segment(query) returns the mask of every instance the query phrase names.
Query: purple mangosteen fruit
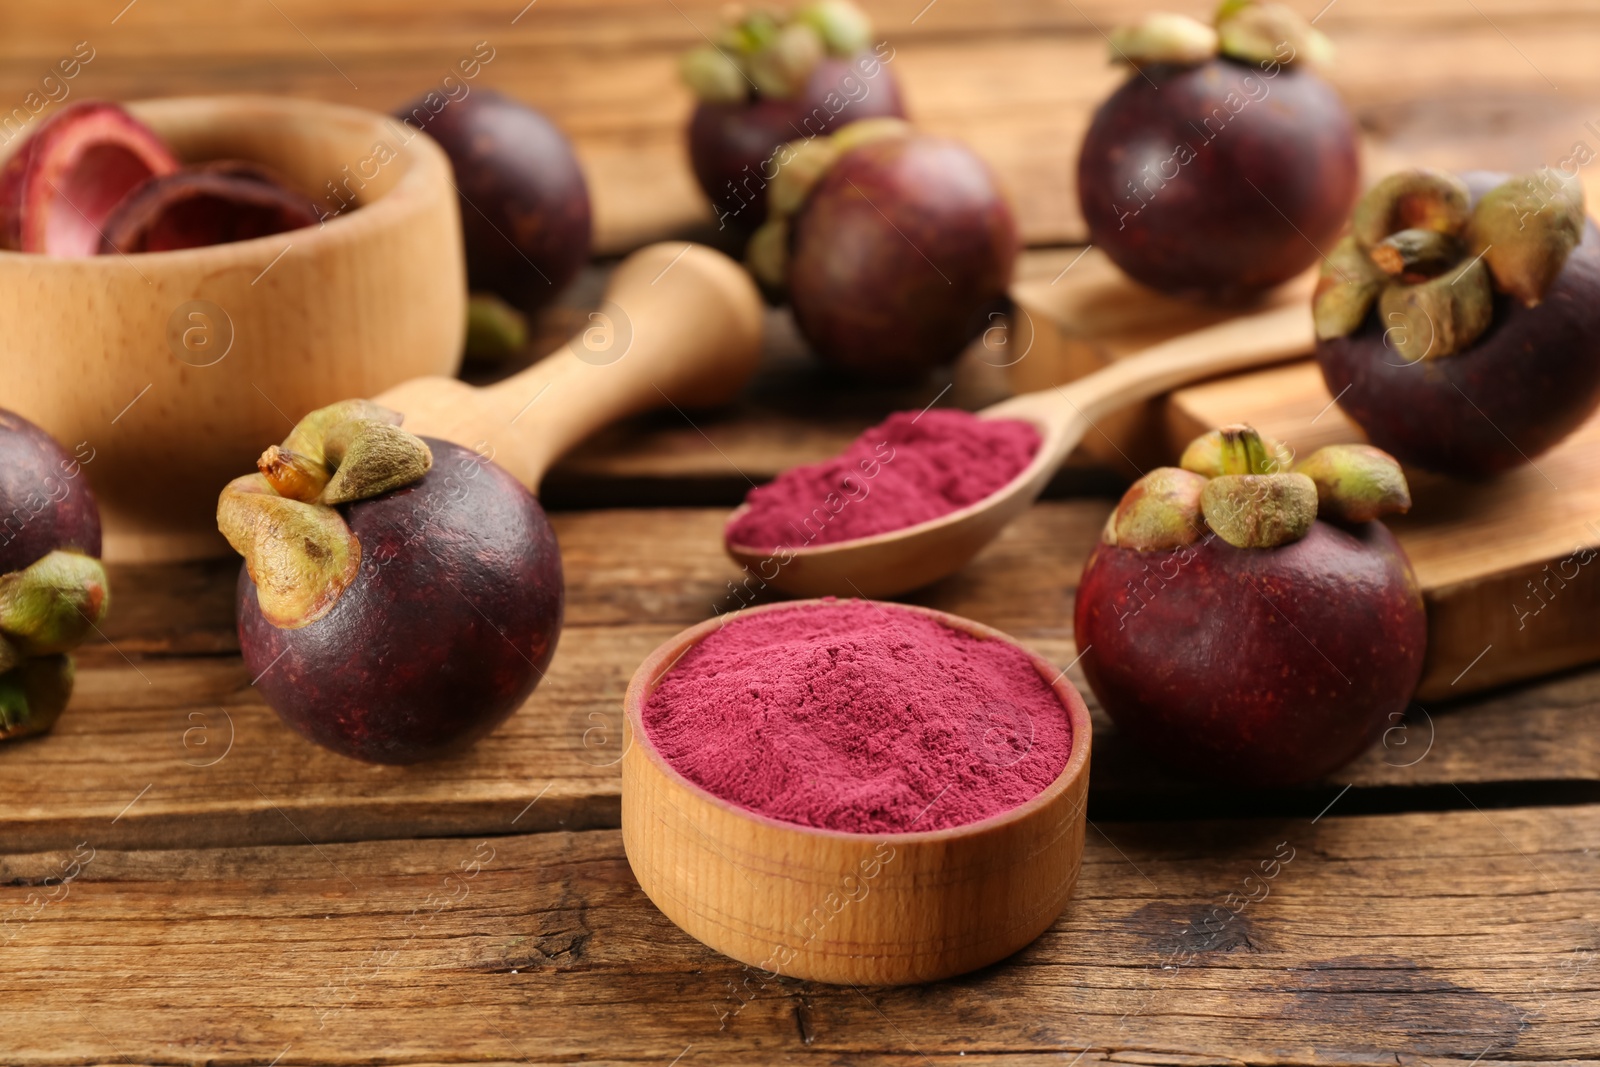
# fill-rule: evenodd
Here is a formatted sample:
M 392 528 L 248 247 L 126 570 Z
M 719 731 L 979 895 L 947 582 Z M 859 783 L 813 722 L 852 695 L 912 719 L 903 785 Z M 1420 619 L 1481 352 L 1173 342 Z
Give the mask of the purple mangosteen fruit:
M 767 218 L 768 189 L 779 168 L 778 151 L 794 139 L 817 137 L 864 118 L 906 118 L 896 79 L 884 66 L 894 55 L 886 45 L 872 46 L 870 20 L 848 0 L 819 0 L 800 9 L 791 19 L 781 20 L 766 12 L 751 13 L 726 27 L 715 42 L 685 54 L 681 74 L 699 100 L 688 129 L 689 156 L 696 178 L 713 205 L 720 227 L 748 235 Z
M 832 136 L 794 142 L 781 151 L 782 165 L 771 188 L 771 217 L 752 238 L 746 256 L 752 271 L 768 290 L 786 292 L 799 330 L 824 362 L 863 380 L 888 383 L 913 382 L 937 366 L 951 362 L 989 323 L 989 313 L 1004 308 L 1020 241 L 1011 208 L 989 167 L 961 142 L 917 133 L 901 120 L 877 119 L 851 124 Z
M 400 415 L 367 401 L 345 401 L 312 413 L 258 461 L 259 472 L 232 481 L 219 498 L 218 526 L 245 559 L 238 586 L 238 627 L 244 660 L 266 700 L 288 725 L 312 741 L 350 757 L 374 763 L 410 763 L 455 754 L 488 733 L 520 706 L 541 679 L 557 644 L 563 613 L 563 585 L 558 546 L 541 507 L 526 489 L 495 463 L 448 441 L 413 436 L 399 428 Z
M 54 724 L 70 697 L 75 668 L 69 652 L 90 636 L 109 609 L 109 585 L 98 557 L 102 548 L 99 510 L 78 462 L 42 430 L 17 414 L 0 409 L 0 741 L 45 732 Z
M 459 194 L 469 285 L 475 291 L 491 292 L 525 313 L 535 313 L 555 300 L 589 259 L 592 237 L 591 205 L 585 177 L 572 147 L 563 133 L 541 112 L 496 92 L 480 89 L 453 101 L 431 92 L 396 113 L 397 117 L 433 137 L 450 157 Z
M 1340 233 L 1359 189 L 1356 127 L 1336 92 L 1314 72 L 1332 54 L 1328 41 L 1297 14 L 1279 4 L 1225 0 L 1214 28 L 1180 15 L 1156 14 L 1111 35 L 1113 59 L 1135 69 L 1097 111 L 1082 144 L 1078 166 L 1078 194 L 1091 241 L 1133 279 L 1163 292 L 1212 300 L 1241 300 L 1287 280 L 1317 262 L 1320 249 Z
M 1075 614 L 1075 634 L 1091 688 L 1115 723 L 1161 763 L 1191 777 L 1258 786 L 1293 785 L 1323 776 L 1358 755 L 1404 712 L 1421 674 L 1427 623 L 1419 587 L 1405 552 L 1378 518 L 1410 508 L 1409 490 L 1397 462 L 1371 445 L 1329 445 L 1290 468 L 1286 451 L 1241 425 L 1204 435 L 1189 446 L 1179 468 L 1158 468 L 1134 483 L 1112 514 L 1081 578 Z
M 1410 170 L 1388 176 L 1363 197 L 1351 220 L 1351 232 L 1329 253 L 1314 298 L 1318 361 L 1331 394 L 1373 442 L 1409 465 L 1468 479 L 1491 476 L 1530 461 L 1574 431 L 1600 406 L 1600 230 L 1585 216 L 1583 187 L 1570 175 L 1548 169 L 1523 177 Z

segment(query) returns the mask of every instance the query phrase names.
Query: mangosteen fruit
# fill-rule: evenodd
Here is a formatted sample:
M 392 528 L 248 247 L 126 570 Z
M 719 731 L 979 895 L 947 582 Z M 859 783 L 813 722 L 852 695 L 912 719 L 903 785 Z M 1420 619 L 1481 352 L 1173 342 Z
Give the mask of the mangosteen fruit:
M 245 560 L 238 582 L 237 617 L 243 660 L 266 700 L 289 726 L 310 740 L 347 756 L 374 763 L 411 763 L 449 755 L 468 747 L 508 717 L 531 694 L 552 657 L 562 623 L 563 585 L 558 547 L 543 510 L 528 491 L 497 464 L 451 442 L 411 435 L 400 428 L 401 415 L 368 401 L 352 399 L 313 412 L 259 458 L 257 473 L 237 478 L 224 489 L 218 505 L 218 527 Z
M 1091 241 L 1136 281 L 1170 294 L 1214 301 L 1239 301 L 1285 281 L 1317 262 L 1320 249 L 1339 235 L 1359 189 L 1356 127 L 1337 94 L 1315 71 L 1332 57 L 1328 40 L 1293 11 L 1279 4 L 1224 0 L 1214 27 L 1180 15 L 1156 14 L 1111 34 L 1112 59 L 1133 68 L 1126 81 L 1096 110 L 1080 150 L 1077 192 Z
M 100 560 L 101 528 L 98 507 L 79 463 L 41 429 L 17 414 L 0 409 L 0 740 L 44 733 L 57 721 L 70 696 L 75 670 L 70 651 L 90 636 L 109 609 L 109 583 Z
M 115 103 L 86 101 L 66 106 L 41 123 L 17 149 L 0 172 L 0 248 L 63 257 L 84 257 L 98 254 L 105 222 L 129 193 L 150 178 L 171 174 L 180 168 L 176 158 L 156 134 Z
M 853 123 L 833 135 L 790 143 L 781 153 L 783 162 L 771 189 L 771 217 L 752 237 L 745 258 L 767 291 L 787 293 L 800 332 L 824 362 L 862 380 L 884 383 L 910 383 L 954 359 L 989 323 L 989 313 L 1003 308 L 1020 244 L 1012 210 L 989 167 L 960 141 L 917 133 L 899 119 L 876 119 Z
M 492 292 L 529 315 L 554 302 L 589 258 L 592 236 L 590 196 L 579 162 L 566 136 L 541 112 L 498 93 L 480 89 L 453 101 L 429 93 L 396 112 L 397 117 L 435 138 L 451 160 L 460 203 L 469 285 L 473 291 Z
M 293 190 L 283 179 L 265 167 L 241 161 L 217 161 L 150 178 L 127 195 L 105 220 L 99 250 L 103 253 L 159 252 L 246 240 L 315 225 L 319 218 L 311 199 Z
M 727 25 L 713 42 L 686 53 L 680 71 L 698 101 L 688 128 L 689 156 L 697 180 L 711 202 L 721 228 L 746 236 L 767 219 L 769 188 L 780 167 L 779 153 L 791 140 L 816 138 L 860 119 L 906 116 L 896 80 L 885 64 L 893 58 L 893 50 L 882 44 L 872 47 L 872 25 L 864 13 L 847 0 L 818 0 L 785 19 L 760 10 Z
M 1483 478 L 1526 463 L 1573 432 L 1600 406 L 1600 231 L 1585 215 L 1583 186 L 1573 177 L 1551 169 L 1516 178 L 1479 173 L 1460 176 L 1417 168 L 1388 176 L 1364 196 L 1351 219 L 1351 231 L 1330 252 L 1313 299 L 1318 361 L 1331 394 L 1374 443 L 1410 465 L 1462 478 Z
M 1370 445 L 1328 445 L 1290 468 L 1286 450 L 1237 425 L 1202 436 L 1185 452 L 1181 467 L 1153 469 L 1130 488 L 1110 517 L 1082 575 L 1075 612 L 1075 633 L 1088 682 L 1114 723 L 1159 762 L 1190 777 L 1257 786 L 1291 785 L 1324 776 L 1359 754 L 1404 712 L 1421 674 L 1427 626 L 1420 589 L 1404 551 L 1379 518 L 1410 508 L 1409 490 L 1396 460 Z

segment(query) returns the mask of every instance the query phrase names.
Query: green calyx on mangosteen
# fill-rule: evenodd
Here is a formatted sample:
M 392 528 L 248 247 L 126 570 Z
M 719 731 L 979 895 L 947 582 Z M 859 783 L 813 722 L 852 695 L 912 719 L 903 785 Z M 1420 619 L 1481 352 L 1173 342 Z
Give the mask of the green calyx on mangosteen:
M 1191 66 L 1222 56 L 1248 63 L 1300 63 L 1322 68 L 1331 64 L 1334 50 L 1331 41 L 1297 12 L 1283 4 L 1255 2 L 1251 0 L 1223 0 L 1211 26 L 1183 14 L 1167 12 L 1149 13 L 1135 22 L 1113 29 L 1108 37 L 1112 59 L 1138 68 L 1156 65 Z
M 75 669 L 69 651 L 83 643 L 104 619 L 110 607 L 109 583 L 100 560 L 101 530 L 97 504 L 82 477 L 82 467 L 39 427 L 8 411 L 0 410 L 0 741 L 42 733 L 54 726 L 70 697 Z
M 1360 201 L 1352 217 L 1351 230 L 1325 262 L 1313 300 L 1316 331 L 1320 339 L 1349 335 L 1363 323 L 1376 301 L 1382 321 L 1396 327 L 1390 338 L 1398 354 L 1409 361 L 1444 358 L 1467 350 L 1493 321 L 1493 292 L 1509 295 L 1531 309 L 1539 304 L 1582 238 L 1585 218 L 1582 185 L 1561 175 L 1547 187 L 1534 174 L 1510 179 L 1489 190 L 1474 204 L 1465 181 L 1445 172 L 1419 169 L 1399 172 L 1383 179 Z
M 494 463 L 451 442 L 414 436 L 401 429 L 399 414 L 367 401 L 353 400 L 325 407 L 305 417 L 282 443 L 268 448 L 258 460 L 259 472 L 230 482 L 218 501 L 218 526 L 245 559 L 239 582 L 238 616 L 241 650 L 261 692 L 285 722 L 308 739 L 349 757 L 380 763 L 410 763 L 458 752 L 488 732 L 519 706 L 541 678 L 559 636 L 563 596 L 559 552 L 542 509 L 524 487 Z
M 1427 629 L 1419 587 L 1402 549 L 1377 518 L 1409 509 L 1410 496 L 1398 462 L 1370 445 L 1332 445 L 1295 464 L 1284 447 L 1241 425 L 1201 435 L 1186 450 L 1180 467 L 1155 469 L 1132 485 L 1110 517 L 1080 583 L 1075 616 L 1076 638 L 1091 687 L 1114 720 L 1164 763 L 1193 776 L 1265 785 L 1293 784 L 1327 773 L 1359 753 L 1406 707 L 1421 671 Z
M 786 99 L 801 93 L 815 68 L 827 56 L 850 57 L 870 44 L 872 28 L 870 19 L 849 0 L 818 0 L 799 9 L 787 20 L 766 11 L 751 12 L 725 26 L 713 43 L 694 48 L 683 56 L 679 69 L 685 82 L 700 101 L 716 103 L 741 103 L 755 93 L 767 98 Z
M 1004 307 L 1019 243 L 1011 207 L 988 166 L 960 142 L 918 133 L 902 119 L 876 118 L 852 122 L 830 136 L 791 141 L 777 156 L 780 165 L 768 191 L 768 219 L 749 240 L 745 263 L 770 295 L 788 297 L 798 329 L 822 361 L 859 379 L 884 383 L 909 383 L 955 358 L 990 322 L 989 313 Z
M 1410 169 L 1387 176 L 1360 199 L 1348 231 L 1326 258 L 1313 299 L 1318 361 L 1331 394 L 1374 443 L 1408 464 L 1462 477 L 1485 477 L 1527 462 L 1575 430 L 1600 403 L 1600 234 L 1585 216 L 1583 188 L 1573 175 L 1549 169 L 1517 177 Z
M 218 504 L 218 526 L 233 548 L 243 556 L 263 615 L 276 627 L 295 630 L 325 617 L 359 572 L 362 548 L 335 506 L 373 497 L 419 480 L 432 465 L 433 455 L 426 442 L 399 429 L 400 415 L 368 401 L 353 399 L 325 407 L 303 418 L 281 445 L 270 446 L 258 460 L 259 473 L 238 477 L 223 490 Z
M 766 219 L 768 194 L 782 149 L 794 139 L 821 137 L 859 120 L 881 117 L 906 118 L 896 79 L 887 66 L 895 54 L 882 43 L 873 45 L 870 19 L 849 0 L 822 0 L 804 5 L 790 16 L 734 9 L 716 39 L 683 55 L 681 75 L 698 100 L 687 130 L 689 156 L 696 178 L 714 208 L 719 226 L 745 238 Z

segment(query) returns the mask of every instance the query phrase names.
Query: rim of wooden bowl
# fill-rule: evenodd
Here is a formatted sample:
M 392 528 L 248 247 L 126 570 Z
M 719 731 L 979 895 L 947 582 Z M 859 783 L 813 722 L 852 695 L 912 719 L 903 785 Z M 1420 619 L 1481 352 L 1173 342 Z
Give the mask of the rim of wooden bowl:
M 66 258 L 0 248 L 0 264 L 25 263 L 33 270 L 125 270 L 129 262 L 157 267 L 180 260 L 187 266 L 232 266 L 252 252 L 269 250 L 278 255 L 285 237 L 308 247 L 324 242 L 359 238 L 372 230 L 404 223 L 418 193 L 441 178 L 454 183 L 447 154 L 426 132 L 418 129 L 412 139 L 397 149 L 395 162 L 404 168 L 388 190 L 353 209 L 307 227 L 249 239 L 186 249 L 138 253 L 128 256 L 113 254 Z M 240 93 L 147 98 L 120 104 L 152 128 L 161 126 L 160 112 L 210 107 L 217 113 L 218 122 L 244 122 L 298 117 L 364 128 L 366 136 L 392 137 L 391 125 L 401 125 L 400 120 L 379 112 L 352 106 L 274 94 Z M 17 138 L 0 157 L 1 166 L 27 138 Z
M 890 840 L 909 843 L 938 841 L 995 831 L 1030 818 L 1076 784 L 1087 772 L 1092 744 L 1092 729 L 1086 702 L 1066 674 L 1004 632 L 971 619 L 924 606 L 858 598 L 822 597 L 781 601 L 747 608 L 703 621 L 679 632 L 652 651 L 634 672 L 624 698 L 625 718 L 635 746 L 672 781 L 724 810 L 766 826 L 811 836 L 844 841 Z M 684 654 L 710 634 L 745 616 L 823 604 L 853 602 L 880 604 L 929 617 L 950 628 L 988 640 L 1001 641 L 1025 654 L 1059 701 L 1072 729 L 1072 748 L 1060 773 L 1045 787 L 1022 804 L 977 821 L 936 830 L 871 832 L 843 831 L 790 822 L 748 809 L 718 796 L 681 774 L 652 743 L 642 718 L 644 703 Z

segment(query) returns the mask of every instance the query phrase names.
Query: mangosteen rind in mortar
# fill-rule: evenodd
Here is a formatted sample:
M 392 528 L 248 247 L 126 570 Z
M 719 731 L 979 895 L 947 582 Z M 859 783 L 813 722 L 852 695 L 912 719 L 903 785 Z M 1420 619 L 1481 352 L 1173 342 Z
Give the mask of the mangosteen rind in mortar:
M 1243 426 L 1199 437 L 1185 452 L 1182 468 L 1159 468 L 1138 481 L 1121 500 L 1084 570 L 1075 610 L 1075 633 L 1091 687 L 1115 722 L 1161 762 L 1190 776 L 1257 785 L 1285 785 L 1320 777 L 1356 756 L 1403 713 L 1421 674 L 1427 623 L 1418 583 L 1401 547 L 1381 522 L 1348 520 L 1408 510 L 1411 499 L 1396 461 L 1370 445 L 1329 445 L 1288 470 L 1283 449 Z
M 40 122 L 0 169 L 0 248 L 57 256 L 82 257 L 97 254 L 103 225 L 118 204 L 144 180 L 178 171 L 179 162 L 159 137 L 120 106 L 106 101 L 86 100 L 68 104 Z
M 288 725 L 309 739 L 342 754 L 373 763 L 409 763 L 455 754 L 484 736 L 518 708 L 538 683 L 554 652 L 562 621 L 563 587 L 558 546 L 542 510 L 529 492 L 499 466 L 451 442 L 412 437 L 432 458 L 422 471 L 412 466 L 407 483 L 330 505 L 327 498 L 350 496 L 337 485 L 338 472 L 321 487 L 285 469 L 316 466 L 305 458 L 324 437 L 310 433 L 263 454 L 261 482 L 231 486 L 219 508 L 219 521 L 235 545 L 249 550 L 238 582 L 238 622 L 243 658 L 268 702 Z M 307 560 L 286 563 L 270 554 L 277 531 L 303 527 L 320 546 Z M 331 595 L 287 596 L 277 577 L 285 571 L 311 585 L 324 580 Z M 269 481 L 310 500 L 252 500 Z M 329 422 L 327 440 L 338 442 L 338 422 Z M 390 463 L 380 447 L 373 468 Z M 309 512 L 319 524 L 299 526 Z M 379 434 L 392 437 L 390 423 Z
M 1282 46 L 1265 48 L 1272 36 L 1261 37 L 1254 51 L 1232 42 L 1244 55 L 1228 53 L 1230 35 L 1223 33 L 1222 55 L 1196 38 L 1210 28 L 1194 22 L 1189 34 L 1163 36 L 1145 52 L 1129 54 L 1135 44 L 1113 37 L 1115 58 L 1136 68 L 1095 113 L 1078 158 L 1079 202 L 1093 242 L 1136 281 L 1175 295 L 1225 301 L 1242 299 L 1287 280 L 1313 264 L 1344 223 L 1358 190 L 1359 168 L 1355 124 L 1336 93 L 1306 62 L 1326 41 L 1311 28 L 1271 28 Z M 1235 5 L 1234 20 L 1277 5 Z
M 1392 312 L 1387 320 L 1377 298 L 1360 314 L 1358 327 L 1340 335 L 1335 324 L 1319 328 L 1316 356 L 1331 395 L 1377 446 L 1418 467 L 1466 479 L 1493 476 L 1529 462 L 1579 428 L 1600 405 L 1600 229 L 1585 218 L 1580 239 L 1533 307 L 1508 291 L 1489 296 L 1487 325 L 1458 351 L 1441 351 L 1431 330 L 1421 360 L 1402 351 L 1406 324 Z M 1469 182 L 1477 201 L 1501 176 Z M 1462 260 L 1473 254 L 1469 242 L 1462 241 Z M 1453 265 L 1440 276 L 1449 281 Z M 1331 286 L 1319 287 L 1320 298 Z

